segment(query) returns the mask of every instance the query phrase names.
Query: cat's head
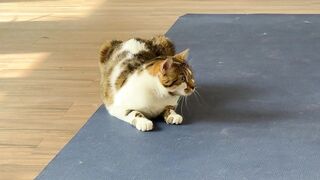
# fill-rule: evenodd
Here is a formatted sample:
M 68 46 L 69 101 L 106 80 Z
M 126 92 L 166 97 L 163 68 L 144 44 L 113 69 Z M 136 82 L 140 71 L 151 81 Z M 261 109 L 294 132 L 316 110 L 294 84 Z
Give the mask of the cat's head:
M 186 96 L 190 95 L 194 92 L 195 88 L 195 82 L 192 70 L 191 69 L 186 60 L 188 56 L 189 49 L 186 50 L 173 56 L 169 56 L 164 60 L 161 63 L 160 67 L 160 71 L 158 75 L 158 77 L 163 86 L 172 94 L 177 95 Z

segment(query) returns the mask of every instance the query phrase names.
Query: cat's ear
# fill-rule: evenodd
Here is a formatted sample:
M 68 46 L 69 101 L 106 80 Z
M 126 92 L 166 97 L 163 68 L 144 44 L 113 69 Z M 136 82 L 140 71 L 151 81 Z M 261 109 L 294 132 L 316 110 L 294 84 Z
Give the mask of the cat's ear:
M 171 58 L 167 58 L 167 59 L 163 61 L 161 65 L 161 69 L 160 69 L 162 74 L 165 74 L 171 67 L 173 63 L 173 59 Z
M 173 56 L 178 60 L 178 61 L 183 62 L 188 58 L 189 53 L 189 49 L 187 49 Z

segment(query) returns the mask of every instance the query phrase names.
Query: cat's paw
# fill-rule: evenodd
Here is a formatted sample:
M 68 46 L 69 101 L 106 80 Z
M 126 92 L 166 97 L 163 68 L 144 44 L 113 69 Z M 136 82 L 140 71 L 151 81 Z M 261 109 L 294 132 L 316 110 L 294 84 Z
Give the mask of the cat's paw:
M 135 126 L 138 130 L 143 131 L 149 131 L 153 129 L 153 125 L 152 121 L 149 120 L 145 118 L 136 118 L 135 121 Z
M 170 114 L 165 120 L 167 124 L 181 124 L 183 120 L 183 117 L 181 115 L 177 114 Z

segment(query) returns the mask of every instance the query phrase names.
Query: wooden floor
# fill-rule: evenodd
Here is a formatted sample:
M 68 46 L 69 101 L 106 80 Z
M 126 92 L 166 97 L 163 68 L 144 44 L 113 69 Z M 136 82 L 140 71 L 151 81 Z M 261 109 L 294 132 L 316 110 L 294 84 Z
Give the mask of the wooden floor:
M 156 34 L 165 33 L 178 17 L 186 13 L 315 13 L 320 13 L 320 0 L 314 0 L 212 0 L 155 0 L 151 1 L 135 0 L 35 0 L 0 0 L 0 179 L 33 179 L 55 155 L 76 133 L 101 103 L 98 92 L 99 75 L 97 66 L 99 45 L 105 40 L 114 39 L 126 39 L 133 36 L 150 37 Z

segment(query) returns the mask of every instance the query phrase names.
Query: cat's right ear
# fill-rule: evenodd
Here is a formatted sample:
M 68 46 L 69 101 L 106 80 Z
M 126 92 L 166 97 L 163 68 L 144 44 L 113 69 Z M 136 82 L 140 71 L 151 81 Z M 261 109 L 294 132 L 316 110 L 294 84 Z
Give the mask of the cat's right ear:
M 162 74 L 166 74 L 166 73 L 171 67 L 173 63 L 173 59 L 171 58 L 167 58 L 169 59 L 164 60 L 161 65 L 161 69 L 160 70 Z

